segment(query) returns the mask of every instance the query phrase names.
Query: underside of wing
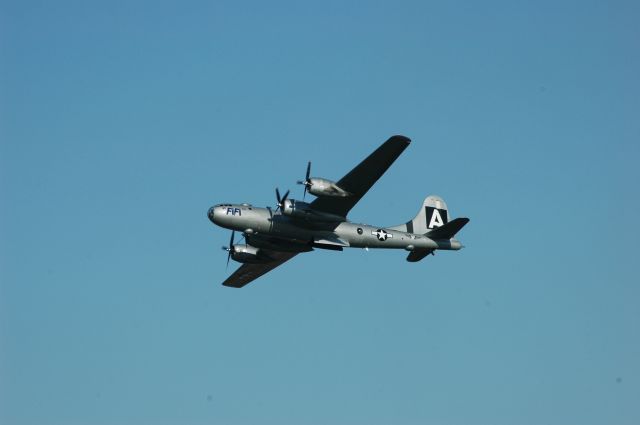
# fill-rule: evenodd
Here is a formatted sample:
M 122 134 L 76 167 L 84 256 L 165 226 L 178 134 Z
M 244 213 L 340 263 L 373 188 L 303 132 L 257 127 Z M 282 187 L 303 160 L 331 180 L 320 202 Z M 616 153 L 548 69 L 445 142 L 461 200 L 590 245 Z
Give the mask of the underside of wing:
M 246 285 L 261 276 L 272 270 L 297 255 L 297 252 L 266 251 L 265 253 L 272 259 L 272 261 L 256 264 L 244 264 L 223 282 L 224 286 L 240 288 Z
M 373 185 L 384 173 L 406 148 L 410 144 L 410 139 L 404 136 L 397 135 L 390 138 L 346 175 L 336 183 L 338 187 L 352 194 L 347 197 L 321 197 L 313 201 L 310 205 L 313 209 L 345 217 L 348 213 Z

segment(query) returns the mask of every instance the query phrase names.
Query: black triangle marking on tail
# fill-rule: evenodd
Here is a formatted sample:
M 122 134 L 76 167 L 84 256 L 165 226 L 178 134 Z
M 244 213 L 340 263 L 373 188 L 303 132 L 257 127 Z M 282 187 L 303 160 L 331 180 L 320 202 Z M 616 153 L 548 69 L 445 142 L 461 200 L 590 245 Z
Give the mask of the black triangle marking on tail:
M 434 229 L 438 227 L 442 226 L 448 223 L 448 211 L 445 209 L 440 209 L 428 206 L 425 206 L 426 218 L 426 225 L 427 229 Z

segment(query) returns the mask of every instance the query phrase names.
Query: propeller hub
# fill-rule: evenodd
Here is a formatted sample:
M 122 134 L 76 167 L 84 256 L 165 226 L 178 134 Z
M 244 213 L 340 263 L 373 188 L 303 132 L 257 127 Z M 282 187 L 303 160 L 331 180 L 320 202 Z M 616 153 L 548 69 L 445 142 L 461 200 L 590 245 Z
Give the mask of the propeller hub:
M 291 191 L 287 190 L 282 198 L 280 195 L 280 193 L 278 188 L 275 189 L 276 194 L 277 206 L 276 211 L 283 208 L 284 204 L 287 199 L 290 192 Z
M 305 199 L 308 189 L 310 189 L 313 184 L 312 183 L 310 179 L 311 162 L 309 160 L 307 167 L 305 176 L 305 180 L 298 180 L 297 183 L 298 184 L 304 185 L 305 189 L 304 188 L 303 200 Z
M 229 262 L 232 256 L 235 252 L 234 240 L 235 234 L 235 230 L 233 230 L 231 235 L 228 247 L 222 247 L 222 249 L 228 252 L 227 263 L 226 261 L 226 266 L 228 269 Z

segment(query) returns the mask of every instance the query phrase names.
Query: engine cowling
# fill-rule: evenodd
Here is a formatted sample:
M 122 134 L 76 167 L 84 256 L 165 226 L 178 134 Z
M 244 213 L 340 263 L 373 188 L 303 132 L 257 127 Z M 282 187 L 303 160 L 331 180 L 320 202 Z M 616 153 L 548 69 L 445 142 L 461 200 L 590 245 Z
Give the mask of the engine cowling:
M 351 193 L 341 188 L 334 182 L 330 180 L 322 178 L 309 178 L 305 184 L 306 184 L 308 188 L 308 192 L 316 196 L 323 197 L 348 197 L 352 195 Z
M 282 205 L 282 211 L 283 215 L 295 218 L 327 222 L 338 222 L 345 221 L 345 218 L 336 215 L 315 210 L 308 203 L 294 200 L 292 199 L 286 199 Z
M 291 199 L 287 199 L 283 202 L 282 213 L 285 215 L 291 217 L 303 218 L 307 218 L 311 216 L 312 210 L 309 204 L 304 202 L 298 201 Z
M 262 263 L 266 262 L 270 259 L 264 255 L 260 250 L 261 249 L 245 244 L 235 244 L 231 252 L 231 258 L 235 261 L 242 263 Z

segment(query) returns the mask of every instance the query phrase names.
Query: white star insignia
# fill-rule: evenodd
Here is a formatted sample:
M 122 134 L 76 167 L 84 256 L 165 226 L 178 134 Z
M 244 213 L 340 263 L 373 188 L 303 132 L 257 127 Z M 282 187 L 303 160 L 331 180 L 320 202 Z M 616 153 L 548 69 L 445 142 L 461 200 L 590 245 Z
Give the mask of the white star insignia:
M 394 236 L 382 229 L 377 229 L 376 231 L 372 231 L 372 235 L 376 236 L 380 241 L 386 241 L 387 238 L 390 238 Z

